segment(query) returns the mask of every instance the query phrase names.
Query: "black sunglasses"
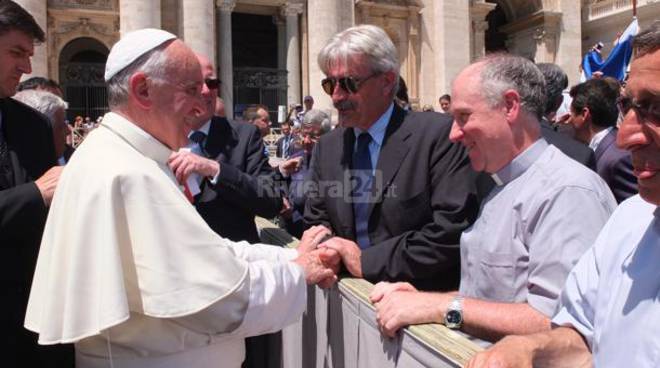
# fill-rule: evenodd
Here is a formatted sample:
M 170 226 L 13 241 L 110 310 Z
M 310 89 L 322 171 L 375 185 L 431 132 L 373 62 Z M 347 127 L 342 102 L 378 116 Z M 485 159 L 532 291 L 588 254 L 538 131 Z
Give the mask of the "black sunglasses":
M 209 78 L 205 79 L 205 85 L 210 89 L 218 89 L 221 84 L 221 80 L 217 78 Z
M 640 103 L 627 96 L 620 96 L 617 101 L 618 106 L 624 116 L 632 109 L 634 109 L 636 114 L 641 121 L 649 121 L 660 122 L 660 99 L 655 99 L 652 101 L 644 101 Z
M 357 93 L 361 85 L 361 84 L 375 76 L 379 75 L 381 73 L 374 73 L 369 76 L 362 79 L 355 78 L 350 76 L 341 78 L 326 78 L 321 81 L 322 88 L 328 95 L 332 95 L 334 91 L 337 84 L 345 91 L 352 94 Z

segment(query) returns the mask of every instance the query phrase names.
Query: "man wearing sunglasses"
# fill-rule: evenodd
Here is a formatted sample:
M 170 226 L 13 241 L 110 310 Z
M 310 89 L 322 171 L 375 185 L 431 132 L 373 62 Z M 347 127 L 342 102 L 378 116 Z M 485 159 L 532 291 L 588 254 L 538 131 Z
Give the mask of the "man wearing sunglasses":
M 345 268 L 353 275 L 374 282 L 385 280 L 407 280 L 424 289 L 456 289 L 458 281 L 459 252 L 458 247 L 460 233 L 474 220 L 478 207 L 474 172 L 471 168 L 464 149 L 448 140 L 452 118 L 435 113 L 406 113 L 393 103 L 399 77 L 399 65 L 396 48 L 383 30 L 372 25 L 361 25 L 346 30 L 334 36 L 319 54 L 318 63 L 327 77 L 322 82 L 323 90 L 330 95 L 339 116 L 339 127 L 321 138 L 313 153 L 310 178 L 313 185 L 307 197 L 304 217 L 306 225 L 323 224 L 331 228 L 336 236 L 322 245 L 340 252 Z
M 189 150 L 182 150 L 172 155 L 169 163 L 178 180 L 183 183 L 193 173 L 201 192 L 195 196 L 194 204 L 198 211 L 213 230 L 220 235 L 234 241 L 246 240 L 251 243 L 258 243 L 259 239 L 254 219 L 255 215 L 272 218 L 280 212 L 283 202 L 280 192 L 275 190 L 271 176 L 273 172 L 262 152 L 263 143 L 258 128 L 249 124 L 238 124 L 214 115 L 220 82 L 215 75 L 215 70 L 210 60 L 202 55 L 196 55 L 201 66 L 205 83 L 202 87 L 202 94 L 205 110 L 200 117 L 198 124 L 189 135 Z

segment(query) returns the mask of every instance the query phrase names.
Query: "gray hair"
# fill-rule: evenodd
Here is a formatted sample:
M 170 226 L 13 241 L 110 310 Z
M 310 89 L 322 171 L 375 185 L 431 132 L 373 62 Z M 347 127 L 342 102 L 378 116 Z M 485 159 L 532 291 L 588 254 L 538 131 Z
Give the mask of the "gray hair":
M 108 92 L 108 104 L 111 109 L 125 104 L 128 100 L 129 78 L 137 72 L 142 72 L 157 81 L 169 80 L 168 75 L 170 74 L 172 63 L 165 51 L 166 48 L 173 40 L 166 42 L 141 56 L 122 70 L 117 73 L 107 82 Z
M 508 54 L 494 54 L 486 57 L 480 60 L 484 65 L 480 74 L 482 95 L 488 102 L 491 107 L 500 106 L 503 102 L 503 94 L 508 90 L 512 89 L 518 92 L 520 96 L 522 109 L 540 120 L 544 114 L 546 102 L 545 85 L 544 76 L 536 65 L 529 60 L 522 57 Z
M 24 90 L 16 93 L 13 98 L 35 109 L 48 117 L 53 125 L 55 122 L 55 113 L 59 110 L 66 110 L 68 107 L 68 103 L 58 96 L 50 92 L 42 90 Z
M 366 57 L 372 72 L 377 73 L 394 72 L 398 77 L 400 65 L 398 60 L 397 51 L 391 40 L 384 30 L 374 25 L 359 25 L 347 29 L 333 36 L 318 55 L 317 61 L 321 70 L 327 75 L 332 64 L 339 60 L 348 60 L 348 57 L 362 55 Z M 394 95 L 398 89 L 398 79 L 391 94 Z
M 633 42 L 633 50 L 636 57 L 640 57 L 660 49 L 660 20 L 656 20 L 646 29 L 634 37 Z
M 566 74 L 558 65 L 550 63 L 538 63 L 537 66 L 542 73 L 544 77 L 546 85 L 546 94 L 547 96 L 544 114 L 548 114 L 557 110 L 562 102 L 557 103 L 559 98 L 564 90 L 568 87 L 568 77 Z
M 328 132 L 331 128 L 330 117 L 324 112 L 318 109 L 311 109 L 304 114 L 302 125 L 304 127 L 321 126 L 321 134 Z

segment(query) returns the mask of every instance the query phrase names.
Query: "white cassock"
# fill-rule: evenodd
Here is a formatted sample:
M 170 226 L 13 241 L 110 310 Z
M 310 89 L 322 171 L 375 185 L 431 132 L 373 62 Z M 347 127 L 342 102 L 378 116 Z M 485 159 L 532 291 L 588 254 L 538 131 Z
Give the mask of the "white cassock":
M 26 314 L 25 327 L 39 334 L 39 344 L 75 343 L 77 367 L 110 367 L 138 367 L 239 367 L 245 357 L 243 337 L 277 331 L 301 317 L 306 301 L 306 285 L 302 269 L 290 260 L 296 257 L 297 251 L 272 246 L 230 242 L 214 233 L 184 196 L 167 164 L 171 150 L 117 113 L 107 113 L 100 127 L 90 133 L 62 174 L 54 198 L 44 232 Z

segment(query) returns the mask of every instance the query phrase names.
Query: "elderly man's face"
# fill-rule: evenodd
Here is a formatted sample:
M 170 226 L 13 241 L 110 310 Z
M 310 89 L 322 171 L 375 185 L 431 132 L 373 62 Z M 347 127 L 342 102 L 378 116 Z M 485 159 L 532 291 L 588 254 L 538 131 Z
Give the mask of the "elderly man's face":
M 170 73 L 165 87 L 161 84 L 154 84 L 151 90 L 153 94 L 153 108 L 162 130 L 158 134 L 158 138 L 172 149 L 175 150 L 187 144 L 189 132 L 197 126 L 201 116 L 206 110 L 202 99 L 201 92 L 203 82 L 201 68 L 194 53 L 180 41 L 176 40 L 166 48 L 167 55 L 172 60 L 176 73 Z
M 258 128 L 260 132 L 262 137 L 264 137 L 270 134 L 270 129 L 271 123 L 269 113 L 260 107 L 257 111 L 258 118 L 254 119 L 252 123 Z
M 307 126 L 303 126 L 301 131 L 302 145 L 305 152 L 311 153 L 315 145 L 320 138 L 322 130 L 320 125 L 311 125 Z
M 631 66 L 630 76 L 626 88 L 626 97 L 631 98 L 634 105 L 626 114 L 617 136 L 617 144 L 621 147 L 630 151 L 635 175 L 637 176 L 639 193 L 646 201 L 656 205 L 660 205 L 660 73 L 660 50 L 659 50 L 635 59 Z
M 12 30 L 0 36 L 0 98 L 4 98 L 12 96 L 16 93 L 16 89 L 23 74 L 31 73 L 31 64 L 30 59 L 34 52 L 34 46 L 33 39 L 21 31 Z
M 201 93 L 205 109 L 203 113 L 200 116 L 199 126 L 200 126 L 207 122 L 214 114 L 218 95 L 218 88 L 209 88 L 206 83 L 203 83 Z M 208 58 L 198 54 L 197 57 L 201 67 L 202 73 L 202 79 L 205 81 L 208 79 L 216 79 L 215 72 L 212 64 Z
M 477 171 L 484 171 L 490 173 L 495 173 L 511 161 L 514 155 L 514 148 L 513 134 L 505 116 L 506 108 L 502 107 L 491 108 L 481 94 L 480 69 L 478 65 L 472 65 L 459 74 L 455 81 L 452 90 L 452 111 L 454 119 L 449 137 L 452 142 L 459 142 L 467 148 L 472 167 Z
M 370 67 L 366 57 L 362 55 L 358 55 L 342 60 L 334 61 L 328 71 L 327 77 L 336 80 L 346 77 L 353 77 L 358 83 L 359 89 L 353 93 L 342 88 L 340 83 L 336 83 L 331 95 L 334 106 L 338 111 L 339 125 L 346 127 L 357 127 L 366 130 L 381 116 L 392 102 L 391 92 L 394 85 L 394 74 L 390 72 L 386 73 L 374 73 Z

